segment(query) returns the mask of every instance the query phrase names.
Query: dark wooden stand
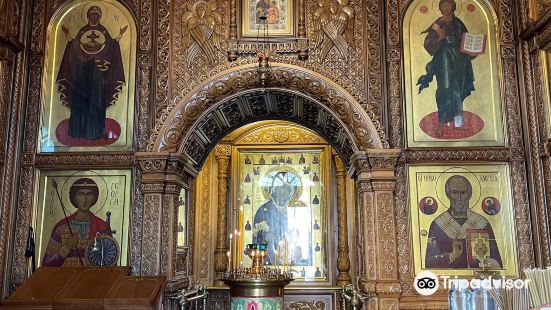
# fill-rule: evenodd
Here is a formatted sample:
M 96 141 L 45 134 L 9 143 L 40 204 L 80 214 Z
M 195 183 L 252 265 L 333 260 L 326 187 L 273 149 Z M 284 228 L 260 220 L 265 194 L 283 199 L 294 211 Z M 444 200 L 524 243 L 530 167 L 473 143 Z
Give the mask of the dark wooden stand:
M 129 276 L 130 267 L 93 268 L 83 267 L 78 268 L 60 267 L 41 267 L 7 299 L 0 304 L 0 309 L 117 309 L 121 310 L 130 309 L 134 310 L 143 309 L 161 309 L 162 295 L 166 279 L 164 276 L 154 277 L 137 277 Z

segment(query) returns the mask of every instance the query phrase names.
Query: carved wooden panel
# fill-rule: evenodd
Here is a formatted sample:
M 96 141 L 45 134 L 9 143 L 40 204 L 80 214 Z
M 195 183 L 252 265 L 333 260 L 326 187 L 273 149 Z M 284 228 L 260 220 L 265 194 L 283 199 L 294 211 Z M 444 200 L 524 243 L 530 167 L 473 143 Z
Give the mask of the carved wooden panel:
M 162 214 L 162 194 L 146 194 L 144 197 L 144 204 L 143 231 L 149 233 L 144 233 L 142 240 L 142 248 L 141 275 L 153 275 L 158 274 L 160 267 L 160 254 L 159 252 L 161 248 L 161 229 L 160 225 Z
M 535 247 L 536 262 L 540 265 L 548 265 L 551 261 L 551 245 L 549 241 L 549 206 L 551 202 L 551 194 L 548 189 L 550 170 L 548 163 L 549 153 L 546 146 L 546 101 L 544 87 L 549 87 L 543 83 L 545 69 L 542 64 L 542 54 L 539 49 L 550 40 L 551 24 L 549 10 L 545 15 L 540 9 L 543 2 L 539 1 L 524 0 L 520 2 L 520 28 L 522 32 L 521 37 L 526 41 L 522 41 L 520 50 L 524 71 L 522 76 L 525 81 L 525 110 L 528 126 L 526 143 L 530 144 L 530 151 L 527 155 L 527 166 L 522 166 L 520 162 L 515 164 L 513 171 L 518 170 L 525 173 L 529 171 L 532 175 L 528 177 L 530 189 L 535 193 L 528 200 L 533 209 L 531 225 L 536 225 L 538 233 L 533 236 Z M 524 253 L 534 252 L 534 250 L 525 248 Z M 518 176 L 514 181 L 521 182 L 522 178 Z M 521 194 L 518 190 L 516 194 L 521 199 Z M 524 230 L 526 226 L 526 219 L 524 219 Z M 526 199 L 520 201 L 526 204 Z
M 377 183 L 374 187 L 380 187 L 376 190 L 381 190 L 380 186 L 386 186 L 383 190 L 388 192 L 377 193 L 375 198 L 377 203 L 377 215 L 376 219 L 378 223 L 377 227 L 378 229 L 378 242 L 376 245 L 379 250 L 378 255 L 379 266 L 378 267 L 378 279 L 392 280 L 396 279 L 398 275 L 396 261 L 397 263 L 396 244 L 396 233 L 392 189 L 393 191 L 394 185 L 393 181 L 388 184 Z
M 11 254 L 8 247 L 9 242 L 8 238 L 9 232 L 14 227 L 9 227 L 14 211 L 13 195 L 17 195 L 18 193 L 15 183 L 17 171 L 15 168 L 18 162 L 26 160 L 18 158 L 19 154 L 18 142 L 21 138 L 19 131 L 21 114 L 24 113 L 22 106 L 22 101 L 24 97 L 24 85 L 25 59 L 19 50 L 23 46 L 16 40 L 19 40 L 19 35 L 26 29 L 27 25 L 21 21 L 21 14 L 25 13 L 29 5 L 27 2 L 14 1 L 11 4 L 14 11 L 10 11 L 16 21 L 12 20 L 8 27 L 12 27 L 9 31 L 11 40 L 5 41 L 4 39 L 0 40 L 0 61 L 3 61 L 3 72 L 0 77 L 0 82 L 3 89 L 9 90 L 7 95 L 10 101 L 5 108 L 9 108 L 2 134 L 4 134 L 3 173 L 2 191 L 0 193 L 0 284 L 3 287 L 6 282 L 9 283 L 11 269 L 5 263 Z M 26 190 L 32 192 L 31 187 Z M 6 83 L 11 87 L 5 87 Z
M 528 3 L 529 9 L 529 14 L 525 14 L 525 15 L 534 21 L 538 21 L 539 20 L 549 13 L 549 9 L 551 8 L 551 1 L 547 0 L 527 0 L 526 2 Z
M 130 257 L 129 265 L 132 266 L 132 274 L 136 275 L 141 273 L 142 254 L 142 243 L 141 241 L 144 235 L 143 226 L 144 204 L 143 194 L 139 182 L 141 179 L 141 173 L 139 169 L 135 169 L 134 190 L 134 202 L 132 206 L 130 214 L 131 218 L 131 236 L 129 249 L 130 249 L 129 257 Z
M 526 87 L 527 99 L 527 106 L 528 120 L 532 125 L 529 129 L 530 135 L 529 142 L 532 147 L 530 156 L 533 158 L 539 158 L 543 155 L 541 150 L 539 137 L 545 137 L 546 133 L 545 129 L 545 98 L 543 98 L 544 91 L 542 82 L 543 78 L 534 78 L 534 84 L 530 84 Z M 535 195 L 532 201 L 536 204 L 536 220 L 540 230 L 539 235 L 535 237 L 543 252 L 547 254 L 542 257 L 545 264 L 551 263 L 551 245 L 549 239 L 549 209 L 545 207 L 547 203 L 545 197 L 545 193 L 549 190 L 544 187 L 545 177 L 540 171 L 550 169 L 543 166 L 543 162 L 539 160 L 532 160 L 532 169 L 536 169 L 533 174 Z M 531 66 L 527 67 L 526 75 L 531 74 L 538 76 L 543 77 L 543 69 L 538 54 L 530 57 L 529 53 L 524 53 L 524 61 L 532 62 Z M 528 71 L 532 68 L 533 72 Z
M 161 82 L 157 83 L 156 118 L 162 122 L 173 107 L 183 100 L 187 93 L 216 74 L 233 67 L 256 63 L 256 56 L 241 57 L 231 64 L 224 57 L 229 45 L 222 39 L 220 46 L 212 50 L 214 63 L 210 62 L 204 52 L 200 53 L 195 62 L 189 63 L 186 57 L 195 50 L 183 42 L 191 42 L 185 38 L 190 36 L 187 24 L 189 16 L 194 14 L 193 0 L 174 0 L 173 22 L 168 26 L 169 4 L 164 1 L 160 3 L 159 36 L 160 48 L 157 73 Z M 308 61 L 300 61 L 296 55 L 274 55 L 272 61 L 301 66 L 327 77 L 340 85 L 354 97 L 364 108 L 379 128 L 380 119 L 381 101 L 381 78 L 377 76 L 381 71 L 380 43 L 379 19 L 376 1 L 368 3 L 370 27 L 365 31 L 363 26 L 367 18 L 361 3 L 351 1 L 348 5 L 354 16 L 352 24 L 352 45 L 350 49 L 350 58 L 346 59 L 341 56 L 336 48 L 333 48 L 325 59 L 321 59 L 313 43 L 309 42 L 309 49 L 312 54 Z M 217 14 L 222 22 L 216 22 L 217 30 L 224 39 L 235 38 L 235 28 L 230 32 L 228 24 L 235 23 L 236 1 L 213 1 L 208 14 Z M 314 35 L 315 11 L 318 7 L 317 1 L 306 1 L 306 29 L 310 38 Z M 369 98 L 366 89 L 366 64 L 374 68 L 369 75 L 368 88 L 373 91 Z M 370 42 L 369 53 L 372 59 L 369 56 L 366 63 L 364 36 L 367 32 Z M 171 57 L 173 70 L 169 73 L 166 65 Z M 165 82 L 171 73 L 172 88 Z M 301 30 L 301 20 L 299 20 L 299 37 Z M 301 5 L 304 1 L 297 1 L 297 5 Z M 170 52 L 166 49 L 170 45 Z
M 14 3 L 16 21 L 13 26 L 24 25 L 16 31 L 18 36 L 25 32 L 25 27 L 29 27 L 30 35 L 30 53 L 28 57 L 29 68 L 18 67 L 16 76 L 24 77 L 22 71 L 27 70 L 29 79 L 28 84 L 27 103 L 20 104 L 20 93 L 21 81 L 15 83 L 15 91 L 12 101 L 14 105 L 13 114 L 13 128 L 11 134 L 14 138 L 22 140 L 21 171 L 13 172 L 14 162 L 17 153 L 13 149 L 14 145 L 9 147 L 14 157 L 9 159 L 9 173 L 4 176 L 10 185 L 13 181 L 12 175 L 17 172 L 21 175 L 18 187 L 20 192 L 12 192 L 12 186 L 3 186 L 4 193 L 8 192 L 9 196 L 16 194 L 18 209 L 16 216 L 17 227 L 29 227 L 33 206 L 34 166 L 49 167 L 84 167 L 88 166 L 115 167 L 128 167 L 133 165 L 133 154 L 96 154 L 92 155 L 76 154 L 72 156 L 65 154 L 50 156 L 35 156 L 37 146 L 39 119 L 41 84 L 42 79 L 46 28 L 53 15 L 63 6 L 71 4 L 69 0 L 37 0 L 32 2 L 26 1 L 8 1 Z M 153 44 L 153 34 L 154 28 L 151 23 L 153 15 L 153 3 L 149 0 L 121 0 L 134 12 L 134 16 L 140 21 L 140 41 L 141 55 L 138 59 L 139 92 L 137 98 L 139 115 L 147 115 L 149 110 L 153 81 L 150 57 Z M 8 275 L 11 279 L 13 288 L 26 277 L 26 263 L 21 257 L 27 234 L 27 230 L 22 228 L 15 231 L 15 240 L 19 240 L 14 246 L 14 252 L 9 254 L 16 256 L 13 264 L 10 273 L 2 271 L 2 275 Z M 138 139 L 143 147 L 148 137 L 151 120 L 142 116 L 138 118 Z M 135 209 L 134 218 L 138 226 L 133 226 L 133 238 L 140 238 L 141 227 L 140 222 L 142 212 L 139 201 L 134 205 Z M 132 265 L 140 270 L 140 245 L 131 241 L 131 255 Z M 4 261 L 7 248 L 2 240 L 7 234 L 3 231 L 0 235 L 0 265 L 5 266 Z M 16 128 L 23 125 L 16 121 L 23 110 L 25 112 L 23 137 L 17 137 Z M 32 19 L 31 23 L 25 24 L 29 14 Z M 9 210 L 7 202 L 3 201 L 2 205 L 8 207 L 1 210 Z
M 7 119 L 11 101 L 9 96 L 11 93 L 11 86 L 12 76 L 11 71 L 12 67 L 7 61 L 3 61 L 0 57 L 0 124 L 2 124 L 0 127 L 0 157 L 3 163 L 4 157 L 6 145 L 6 134 L 8 125 Z
M 2 92 L 0 94 L 0 106 L 2 118 L 4 120 L 3 124 L 0 128 L 0 139 L 2 142 L 0 155 L 2 172 L 2 190 L 0 193 L 0 264 L 4 262 L 8 254 L 8 242 L 7 235 L 10 228 L 8 224 L 11 210 L 11 205 L 9 202 L 9 196 L 4 196 L 12 193 L 8 188 L 11 184 L 13 168 L 8 165 L 13 164 L 13 156 L 5 152 L 9 150 L 8 141 L 8 135 L 10 131 L 10 127 L 7 122 L 8 112 L 11 107 L 12 103 L 10 99 L 12 93 L 10 85 L 12 84 L 13 80 L 11 72 L 13 68 L 12 64 L 13 58 L 13 53 L 6 47 L 0 47 L 2 53 L 0 69 L 0 87 Z M 5 271 L 4 266 L 0 266 L 0 281 L 4 281 L 4 276 L 7 272 Z M 1 283 L 0 287 L 4 287 Z
M 235 144 L 252 144 L 256 145 L 261 144 L 326 144 L 326 141 L 316 134 L 308 130 L 293 126 L 286 125 L 282 126 L 277 126 L 271 125 L 264 128 L 260 128 L 252 132 L 249 132 L 245 135 L 239 137 L 235 142 Z
M 209 284 L 211 279 L 209 271 L 213 265 L 211 247 L 213 238 L 212 233 L 216 224 L 214 222 L 216 214 L 210 210 L 215 210 L 213 199 L 214 195 L 211 189 L 215 188 L 211 182 L 214 176 L 213 172 L 214 168 L 211 155 L 206 161 L 196 181 L 198 185 L 195 190 L 197 194 L 197 200 L 193 207 L 196 211 L 196 224 L 195 231 L 196 239 L 193 241 L 197 248 L 194 258 L 194 274 L 202 284 Z
M 336 301 L 333 294 L 324 295 L 311 293 L 306 295 L 306 292 L 302 292 L 302 294 L 298 295 L 294 295 L 286 294 L 284 298 L 284 309 L 293 310 L 327 310 L 340 309 L 337 307 L 335 307 Z

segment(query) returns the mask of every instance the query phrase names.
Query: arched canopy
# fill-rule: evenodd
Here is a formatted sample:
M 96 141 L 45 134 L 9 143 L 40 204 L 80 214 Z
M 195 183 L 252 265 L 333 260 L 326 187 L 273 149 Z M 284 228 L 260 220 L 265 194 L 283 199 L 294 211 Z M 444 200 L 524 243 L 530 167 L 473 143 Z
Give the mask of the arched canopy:
M 377 119 L 374 124 L 375 115 L 368 115 L 364 109 L 350 94 L 330 80 L 316 73 L 297 66 L 273 64 L 268 82 L 267 88 L 261 88 L 255 66 L 249 65 L 222 72 L 194 89 L 167 115 L 166 120 L 157 130 L 158 134 L 154 134 L 151 147 L 151 151 L 180 151 L 192 162 L 195 168 L 199 168 L 211 149 L 227 134 L 239 127 L 252 122 L 271 119 L 286 120 L 298 123 L 315 131 L 326 139 L 348 163 L 353 152 L 388 147 L 383 130 Z
M 350 159 L 353 153 L 359 149 L 348 130 L 329 109 L 312 99 L 294 92 L 278 89 L 269 89 L 261 90 L 257 89 L 238 93 L 224 100 L 204 113 L 203 117 L 193 125 L 185 137 L 179 151 L 196 165 L 201 166 L 211 149 L 225 136 L 232 131 L 244 125 L 261 120 L 286 120 L 300 124 L 316 132 L 329 142 L 347 163 Z

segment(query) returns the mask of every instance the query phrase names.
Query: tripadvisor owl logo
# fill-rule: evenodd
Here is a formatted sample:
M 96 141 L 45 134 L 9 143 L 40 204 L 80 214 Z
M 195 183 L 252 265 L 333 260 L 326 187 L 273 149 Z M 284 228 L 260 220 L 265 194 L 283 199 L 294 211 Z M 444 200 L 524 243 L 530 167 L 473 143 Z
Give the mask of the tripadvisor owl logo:
M 417 292 L 422 295 L 427 296 L 434 294 L 438 290 L 439 284 L 437 275 L 429 271 L 424 271 L 416 275 L 414 282 L 414 287 Z
M 457 275 L 453 277 L 445 275 L 437 275 L 429 271 L 423 271 L 414 278 L 414 287 L 417 293 L 426 296 L 436 293 L 440 285 L 445 291 L 452 288 L 463 289 L 478 289 L 482 288 L 487 290 L 492 289 L 527 289 L 531 279 L 509 279 L 504 276 L 495 279 L 491 277 L 485 278 L 459 279 Z

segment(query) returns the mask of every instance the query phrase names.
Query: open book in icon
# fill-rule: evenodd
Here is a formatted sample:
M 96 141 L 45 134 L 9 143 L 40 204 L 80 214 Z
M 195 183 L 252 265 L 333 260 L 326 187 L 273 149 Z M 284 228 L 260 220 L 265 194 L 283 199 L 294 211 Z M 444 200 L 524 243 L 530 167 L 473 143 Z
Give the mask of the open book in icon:
M 486 39 L 486 34 L 477 34 L 463 33 L 461 40 L 460 51 L 465 54 L 472 56 L 477 56 L 485 53 Z

